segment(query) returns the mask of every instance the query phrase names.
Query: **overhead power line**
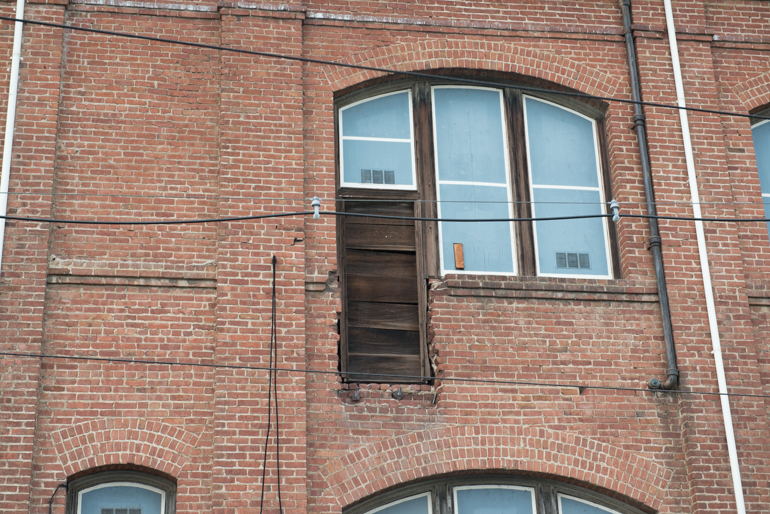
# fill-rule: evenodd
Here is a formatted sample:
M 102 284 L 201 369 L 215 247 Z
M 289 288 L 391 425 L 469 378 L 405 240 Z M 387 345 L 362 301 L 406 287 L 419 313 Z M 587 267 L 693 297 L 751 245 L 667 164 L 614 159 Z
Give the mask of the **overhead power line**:
M 770 120 L 770 116 L 725 111 L 653 102 L 637 101 L 629 99 L 596 95 L 585 93 L 554 90 L 530 86 L 518 85 L 479 79 L 474 79 L 434 74 L 423 72 L 407 71 L 333 61 L 268 52 L 234 48 L 222 46 L 127 33 L 62 24 L 0 16 L 0 20 L 106 35 L 148 41 L 159 42 L 205 49 L 237 53 L 261 57 L 329 66 L 341 67 L 425 79 L 433 79 L 440 78 L 447 81 L 472 85 L 514 89 L 525 92 L 567 96 L 628 104 L 696 112 L 754 119 Z
M 696 395 L 701 396 L 722 396 L 769 399 L 770 395 L 766 394 L 738 393 L 725 393 L 696 390 L 671 390 L 625 387 L 574 384 L 475 378 L 443 376 L 431 376 L 335 371 L 306 368 L 282 368 L 271 366 L 261 366 L 205 363 L 178 361 L 170 361 L 118 358 L 19 352 L 0 351 L 0 356 L 27 358 L 38 358 L 132 364 L 181 366 L 220 369 L 259 371 L 267 371 L 269 375 L 273 373 L 284 372 L 288 374 L 325 375 L 387 378 L 401 381 L 406 380 L 418 382 L 423 382 L 436 380 L 445 382 L 466 383 L 475 383 L 512 386 L 562 388 L 573 388 L 589 390 L 635 392 Z
M 171 220 L 125 220 L 121 221 L 99 220 L 41 218 L 6 215 L 0 218 L 6 220 L 39 223 L 121 226 L 139 225 L 144 226 L 176 225 L 233 222 L 312 215 L 313 211 L 292 212 L 232 217 Z M 397 216 L 359 213 L 328 211 L 321 211 L 322 215 L 388 219 L 394 220 L 457 223 L 486 223 L 559 221 L 583 219 L 612 218 L 613 214 L 595 214 L 549 217 L 503 218 L 477 219 Z M 737 223 L 747 223 L 770 222 L 770 218 L 717 218 L 634 214 L 620 214 L 619 218 L 716 222 Z
M 0 195 L 27 196 L 75 197 L 100 198 L 160 199 L 169 200 L 232 200 L 244 202 L 249 201 L 304 202 L 308 200 L 303 197 L 256 197 L 186 194 L 129 194 L 96 192 L 84 193 L 9 191 L 0 193 Z M 521 204 L 536 205 L 606 205 L 607 202 L 559 201 L 475 200 L 473 204 L 506 204 L 517 205 Z M 359 203 L 384 203 L 393 202 L 393 198 L 365 198 L 336 197 L 325 199 L 329 201 L 343 201 Z M 398 203 L 429 204 L 444 204 L 469 203 L 466 201 L 458 200 L 397 199 Z M 765 202 L 761 201 L 751 202 L 708 202 L 700 201 L 699 205 L 750 206 L 764 206 Z M 690 206 L 694 203 L 690 201 L 655 201 L 654 204 L 659 207 L 668 206 Z M 646 206 L 648 202 L 640 202 L 622 201 L 621 206 Z

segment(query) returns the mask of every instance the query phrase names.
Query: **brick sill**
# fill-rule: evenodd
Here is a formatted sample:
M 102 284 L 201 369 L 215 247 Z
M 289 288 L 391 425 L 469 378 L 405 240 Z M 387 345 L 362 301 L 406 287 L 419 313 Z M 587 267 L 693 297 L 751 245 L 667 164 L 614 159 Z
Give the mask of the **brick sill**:
M 445 288 L 448 295 L 458 297 L 528 298 L 564 300 L 599 301 L 613 301 L 658 303 L 657 289 L 654 285 L 648 286 L 630 285 L 626 280 L 609 280 L 541 277 L 513 277 L 460 275 L 448 275 L 442 279 L 433 279 L 432 290 L 437 292 Z

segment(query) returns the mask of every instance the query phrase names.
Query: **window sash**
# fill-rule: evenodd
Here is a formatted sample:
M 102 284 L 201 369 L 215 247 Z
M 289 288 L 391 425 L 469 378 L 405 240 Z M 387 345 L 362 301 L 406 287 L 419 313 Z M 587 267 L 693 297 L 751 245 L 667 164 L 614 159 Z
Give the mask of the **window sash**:
M 340 108 L 337 116 L 338 122 L 340 186 L 346 188 L 417 191 L 416 159 L 414 137 L 413 102 L 411 90 L 407 89 L 387 93 L 363 99 Z M 345 163 L 346 148 L 345 141 L 350 141 L 349 146 L 368 142 L 370 147 L 378 147 L 377 143 L 386 143 L 392 148 L 396 148 L 401 145 L 410 145 L 408 150 L 411 169 L 411 183 L 407 184 L 372 183 L 355 182 L 353 178 L 354 171 L 346 172 Z M 407 102 L 409 130 L 409 138 L 380 137 L 345 135 L 344 119 L 346 111 L 353 107 L 390 96 L 407 93 Z M 374 171 L 390 171 L 392 170 L 378 170 L 375 166 Z
M 506 117 L 505 102 L 502 90 L 489 88 L 457 86 L 432 86 L 431 91 L 432 118 L 434 157 L 434 171 L 436 180 L 437 218 L 458 219 L 467 217 L 458 214 L 452 203 L 442 200 L 441 185 L 461 185 L 478 188 L 505 188 L 506 213 L 508 219 L 515 217 L 513 207 L 513 198 L 511 180 L 510 149 L 508 143 L 508 121 Z M 442 179 L 439 150 L 439 136 L 437 124 L 438 105 L 436 101 L 436 92 L 443 89 L 491 91 L 499 96 L 499 107 L 502 161 L 504 168 L 504 179 L 500 182 L 493 182 L 469 180 Z M 507 236 L 510 241 L 510 270 L 499 270 L 472 269 L 475 255 L 481 257 L 492 247 L 488 245 L 473 248 L 464 248 L 464 254 L 470 256 L 472 260 L 465 259 L 466 267 L 461 271 L 453 266 L 453 253 L 448 249 L 455 243 L 462 243 L 462 241 L 449 241 L 446 228 L 462 223 L 469 229 L 483 230 L 482 225 L 468 222 L 460 222 L 450 225 L 451 222 L 438 222 L 438 239 L 440 270 L 442 276 L 449 274 L 480 274 L 504 276 L 518 275 L 516 239 L 516 232 L 513 222 L 500 222 L 507 227 Z M 490 218 L 495 219 L 502 218 L 500 215 Z M 501 251 L 507 252 L 507 248 L 501 247 Z M 479 203 L 470 201 L 461 204 Z
M 566 213 L 548 215 L 549 205 L 541 204 L 539 210 L 536 191 L 555 190 L 580 192 L 595 191 L 598 196 L 593 213 L 585 207 L 581 208 L 577 203 L 571 205 L 571 212 L 583 210 L 587 214 L 606 214 L 606 202 L 603 181 L 602 162 L 596 121 L 576 111 L 543 99 L 524 95 L 522 101 L 525 152 L 529 172 L 528 181 L 531 204 L 531 214 L 532 218 L 543 217 L 558 217 Z M 588 121 L 590 123 L 593 146 L 593 157 L 595 164 L 595 186 L 536 183 L 535 172 L 532 168 L 532 146 L 528 113 L 528 105 L 529 101 L 538 102 L 552 106 Z M 612 278 L 612 256 L 611 252 L 608 221 L 606 217 L 585 219 L 582 224 L 577 220 L 551 221 L 532 221 L 533 240 L 535 259 L 536 276 L 551 277 L 606 279 Z M 593 232 L 601 232 L 604 248 L 599 256 L 606 273 L 586 273 L 546 271 L 542 263 L 547 254 L 543 250 L 538 232 L 542 235 L 559 226 L 565 231 L 581 226 L 593 226 Z
M 134 482 L 105 482 L 78 491 L 77 508 L 77 514 L 89 514 L 88 511 L 83 512 L 84 506 L 84 496 L 99 489 L 115 487 L 138 488 L 150 491 L 159 495 L 159 514 L 165 514 L 166 496 L 165 491 L 148 485 Z M 142 510 L 143 514 L 152 514 L 153 511 L 148 511 Z M 95 512 L 101 512 L 101 508 L 97 508 Z
M 765 120 L 752 125 L 752 136 L 755 152 L 758 176 L 760 183 L 760 188 L 765 218 L 769 218 L 770 208 L 770 120 Z M 766 222 L 768 234 L 770 237 L 770 222 Z

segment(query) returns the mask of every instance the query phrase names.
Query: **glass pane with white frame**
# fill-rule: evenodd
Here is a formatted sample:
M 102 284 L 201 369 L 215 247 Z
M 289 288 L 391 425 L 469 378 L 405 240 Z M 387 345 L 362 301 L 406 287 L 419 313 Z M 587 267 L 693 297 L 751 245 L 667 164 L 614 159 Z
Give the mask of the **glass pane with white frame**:
M 83 490 L 79 493 L 78 506 L 78 514 L 163 514 L 165 506 L 165 493 L 158 489 L 146 485 L 129 483 L 107 483 Z
M 492 273 L 510 274 L 514 273 L 513 264 L 513 251 L 511 222 L 484 222 L 480 223 L 458 222 L 443 222 L 441 233 L 441 249 L 445 269 L 449 272 L 453 272 L 455 268 L 454 255 L 454 244 L 463 244 L 464 269 Z M 473 185 L 439 184 L 442 209 L 442 217 L 452 219 L 509 219 L 509 209 L 507 188 Z
M 765 213 L 765 218 L 768 218 L 768 213 L 770 213 L 770 121 L 764 121 L 755 125 L 752 129 L 754 146 L 764 207 Z M 770 221 L 767 224 L 768 233 L 770 234 Z
M 339 120 L 340 128 L 341 182 L 343 187 L 359 187 L 383 189 L 416 189 L 412 115 L 411 91 L 402 91 L 384 95 L 352 104 L 341 108 Z
M 620 514 L 615 511 L 595 504 L 587 501 L 559 494 L 558 496 L 559 510 L 559 514 Z
M 393 502 L 381 507 L 368 512 L 367 514 L 432 514 L 431 501 L 430 493 L 424 493 L 419 495 L 406 498 Z
M 601 214 L 605 213 L 595 122 L 570 110 L 542 100 L 525 97 L 524 106 L 531 196 L 533 201 L 532 214 L 537 218 Z M 538 274 L 546 276 L 589 276 L 599 278 L 610 278 L 609 244 L 606 218 L 592 218 L 580 220 L 534 221 L 534 227 Z
M 536 252 L 539 275 L 574 275 L 609 278 L 610 258 L 605 239 L 605 218 L 588 218 L 552 221 L 538 221 L 535 226 Z M 537 207 L 537 217 L 542 218 L 549 218 L 603 214 L 599 192 L 568 189 L 535 188 L 533 199 Z
M 508 219 L 513 217 L 506 131 L 502 91 L 478 88 L 437 86 L 432 89 L 435 154 L 439 217 L 445 219 Z M 483 273 L 516 274 L 513 229 L 513 222 L 487 223 L 457 223 L 441 222 L 439 226 L 442 273 Z M 461 244 L 465 267 L 460 271 L 455 264 L 454 244 Z
M 455 487 L 454 492 L 456 509 L 454 514 L 535 514 L 534 489 L 515 486 L 469 486 L 467 487 Z

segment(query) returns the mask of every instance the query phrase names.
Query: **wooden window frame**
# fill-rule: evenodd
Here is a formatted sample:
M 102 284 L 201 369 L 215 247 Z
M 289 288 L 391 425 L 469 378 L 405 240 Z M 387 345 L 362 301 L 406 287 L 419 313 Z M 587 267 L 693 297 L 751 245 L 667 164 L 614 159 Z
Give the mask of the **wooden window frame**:
M 610 495 L 610 491 L 602 492 L 555 480 L 512 475 L 500 475 L 492 474 L 435 478 L 401 487 L 373 496 L 342 510 L 344 514 L 372 514 L 390 504 L 429 493 L 431 512 L 443 514 L 464 514 L 455 510 L 456 503 L 454 494 L 455 488 L 480 487 L 513 487 L 534 490 L 535 514 L 559 514 L 559 496 L 565 496 L 595 505 L 603 509 L 609 509 L 612 514 L 645 514 L 642 505 L 630 504 Z
M 128 469 L 122 470 L 103 471 L 91 473 L 69 481 L 67 487 L 66 514 L 78 514 L 78 501 L 80 492 L 100 485 L 119 484 L 146 486 L 161 490 L 164 494 L 164 514 L 175 514 L 176 496 L 176 484 L 170 480 L 157 475 Z
M 387 78 L 356 86 L 354 90 L 345 91 L 335 99 L 334 111 L 336 211 L 345 212 L 345 201 L 368 200 L 403 202 L 414 202 L 414 217 L 438 218 L 431 91 L 434 86 L 458 84 L 437 76 L 435 80 L 393 80 Z M 339 118 L 341 108 L 371 98 L 408 89 L 411 93 L 416 190 L 355 187 L 341 187 Z M 600 173 L 605 200 L 613 198 L 606 134 L 606 104 L 594 101 L 585 102 L 576 98 L 557 94 L 523 92 L 515 87 L 522 81 L 502 79 L 511 86 L 496 88 L 502 91 L 504 122 L 506 126 L 510 192 L 514 202 L 513 213 L 516 218 L 532 218 L 528 165 L 525 144 L 524 95 L 557 104 L 594 120 L 598 148 Z M 438 223 L 434 221 L 416 221 L 415 226 L 415 242 L 417 266 L 418 311 L 423 380 L 378 377 L 353 379 L 343 375 L 343 381 L 354 382 L 423 383 L 430 381 L 431 372 L 427 351 L 427 320 L 428 278 L 442 278 L 439 246 Z M 514 228 L 514 237 L 516 277 L 537 277 L 533 222 L 516 222 Z M 347 341 L 347 316 L 345 243 L 346 239 L 344 216 L 337 216 L 338 263 L 343 310 L 340 322 L 340 371 L 349 372 Z M 606 223 L 606 241 L 610 257 L 610 277 L 597 280 L 615 280 L 621 277 L 618 238 L 615 223 Z M 580 277 L 545 277 L 558 280 L 565 278 L 580 280 Z M 499 274 L 478 272 L 478 276 L 496 276 Z M 556 90 L 564 89 L 552 84 L 548 84 Z M 499 83 L 500 77 L 493 76 Z

